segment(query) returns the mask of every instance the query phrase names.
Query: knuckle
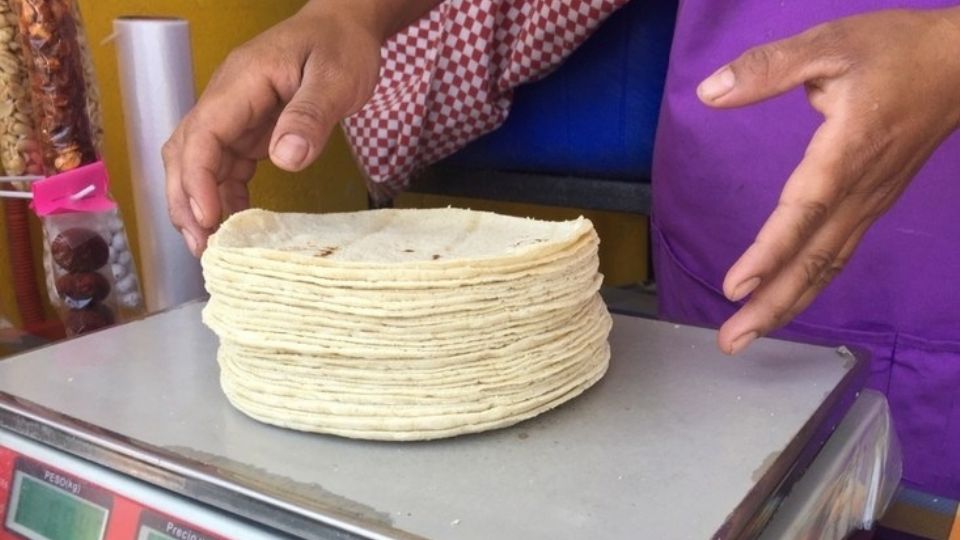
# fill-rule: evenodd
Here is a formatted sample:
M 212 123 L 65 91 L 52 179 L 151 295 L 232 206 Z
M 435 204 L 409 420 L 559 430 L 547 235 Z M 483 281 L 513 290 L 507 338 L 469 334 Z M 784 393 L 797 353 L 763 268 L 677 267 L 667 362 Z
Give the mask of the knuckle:
M 307 127 L 309 134 L 313 134 L 317 132 L 320 127 L 325 125 L 329 122 L 329 117 L 321 103 L 309 96 L 302 96 L 288 104 L 283 113 L 288 120 Z
M 835 259 L 823 272 L 817 284 L 817 288 L 824 288 L 838 275 L 839 275 L 846 266 L 847 260 Z
M 848 31 L 846 23 L 841 20 L 837 20 L 828 22 L 818 25 L 811 29 L 807 36 L 809 44 L 814 46 L 814 48 L 823 54 L 837 53 L 844 50 L 844 45 L 847 41 Z
M 771 74 L 774 64 L 778 58 L 781 60 L 784 54 L 781 48 L 772 44 L 752 48 L 746 51 L 741 58 L 740 67 L 752 76 L 762 79 L 768 78 Z
M 273 59 L 268 75 L 278 94 L 285 101 L 291 101 L 309 78 L 318 83 L 316 86 L 327 88 L 335 88 L 353 75 L 353 71 L 348 68 L 345 61 L 341 61 L 329 51 L 313 51 L 305 59 L 302 55 L 288 52 L 282 52 Z
M 834 66 L 836 73 L 841 73 L 855 65 L 857 56 L 854 50 L 851 32 L 848 22 L 841 19 L 829 22 L 816 26 L 806 33 L 805 40 L 807 47 L 817 55 L 818 60 L 826 65 Z
M 816 249 L 807 255 L 802 262 L 803 271 L 806 283 L 810 287 L 816 287 L 824 278 L 831 266 L 835 256 L 829 251 L 821 249 Z
M 169 139 L 162 145 L 161 150 L 161 157 L 165 164 L 170 165 L 174 161 L 178 146 L 173 137 Z
M 245 186 L 255 174 L 257 166 L 257 162 L 253 161 L 238 161 L 233 167 L 231 172 L 230 179 L 235 181 Z
M 279 97 L 283 100 L 290 100 L 297 92 L 302 82 L 302 76 L 299 68 L 292 65 L 288 67 L 279 67 L 269 76 L 274 86 Z

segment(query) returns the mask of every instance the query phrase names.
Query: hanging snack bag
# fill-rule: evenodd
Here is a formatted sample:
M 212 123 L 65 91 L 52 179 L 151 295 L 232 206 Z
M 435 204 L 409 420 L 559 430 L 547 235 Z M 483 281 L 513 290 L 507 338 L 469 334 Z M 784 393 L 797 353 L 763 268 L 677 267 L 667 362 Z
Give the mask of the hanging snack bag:
M 22 51 L 30 84 L 30 96 L 47 178 L 33 184 L 35 210 L 42 219 L 45 239 L 44 259 L 48 286 L 61 312 L 68 333 L 76 336 L 144 313 L 143 299 L 123 223 L 116 205 L 108 195 L 106 169 L 99 160 L 88 111 L 86 84 L 75 6 L 71 0 L 10 0 L 17 14 Z
M 60 301 L 58 307 L 68 335 L 78 335 L 109 326 L 128 317 L 130 313 L 129 306 L 142 304 L 136 282 L 128 278 L 118 280 L 112 267 L 119 251 L 114 245 L 116 236 L 112 223 L 116 218 L 116 203 L 109 197 L 106 171 L 101 161 L 32 183 L 33 209 L 41 219 L 47 242 L 45 248 L 52 262 L 50 278 Z

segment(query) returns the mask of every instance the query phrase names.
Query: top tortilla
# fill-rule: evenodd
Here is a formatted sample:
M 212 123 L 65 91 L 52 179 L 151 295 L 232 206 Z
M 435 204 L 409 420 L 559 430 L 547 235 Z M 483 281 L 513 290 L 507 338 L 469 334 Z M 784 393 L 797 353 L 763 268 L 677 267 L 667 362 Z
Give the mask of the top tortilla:
M 586 235 L 594 234 L 592 223 L 584 218 L 570 221 L 555 222 L 505 216 L 493 213 L 451 208 L 436 209 L 386 209 L 346 213 L 314 214 L 277 213 L 252 209 L 231 216 L 210 239 L 208 247 L 216 251 L 231 252 L 254 258 L 283 261 L 305 265 L 363 269 L 452 269 L 463 266 L 478 267 L 495 267 L 533 260 L 563 251 Z

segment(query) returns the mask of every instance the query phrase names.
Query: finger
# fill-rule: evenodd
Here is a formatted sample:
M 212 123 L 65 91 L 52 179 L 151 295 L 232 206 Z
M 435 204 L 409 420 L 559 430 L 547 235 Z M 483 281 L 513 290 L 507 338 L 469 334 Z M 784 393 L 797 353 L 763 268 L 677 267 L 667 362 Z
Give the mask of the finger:
M 249 208 L 249 198 L 248 183 L 253 176 L 257 163 L 253 160 L 237 160 L 234 164 L 233 170 L 223 174 L 227 180 L 220 185 L 219 192 L 222 211 L 221 219 L 225 219 L 235 213 Z
M 779 95 L 806 82 L 835 77 L 843 73 L 849 64 L 841 53 L 842 34 L 837 23 L 828 23 L 789 38 L 752 48 L 730 63 L 722 67 L 701 83 L 697 91 L 701 100 L 708 105 L 719 107 L 735 107 L 757 102 Z
M 862 238 L 873 221 L 866 221 L 859 226 L 850 237 L 837 255 L 834 262 L 817 280 L 815 286 L 807 289 L 795 304 L 783 317 L 783 322 L 789 322 L 809 307 L 823 289 L 836 277 L 852 256 Z
M 222 183 L 219 187 L 219 193 L 223 212 L 222 219 L 226 219 L 235 213 L 249 208 L 249 193 L 247 184 L 234 181 Z
M 223 147 L 222 143 L 207 130 L 189 131 L 185 137 L 184 160 L 181 172 L 185 194 L 196 222 L 206 229 L 213 229 L 217 224 L 222 210 L 219 204 L 218 186 L 221 182 L 217 172 L 222 168 L 231 168 L 232 156 Z
M 186 194 L 179 187 L 168 183 L 166 191 L 168 202 L 168 210 L 171 221 L 181 234 L 190 252 L 195 256 L 199 256 L 205 248 L 207 233 L 205 229 L 197 224 L 190 210 Z
M 280 110 L 278 106 L 276 112 L 268 116 L 262 120 L 260 126 L 254 128 L 246 134 L 240 137 L 237 141 L 236 148 L 243 149 L 243 157 L 258 160 L 262 160 L 269 157 L 269 145 L 273 129 L 276 125 Z
M 212 229 L 217 225 L 221 211 L 217 186 L 220 181 L 217 171 L 233 158 L 229 150 L 230 146 L 240 140 L 272 113 L 277 106 L 277 97 L 270 80 L 260 74 L 248 71 L 247 73 L 236 73 L 234 78 L 222 77 L 223 84 L 215 88 L 209 88 L 182 126 L 184 132 L 180 175 L 184 191 L 195 219 L 204 229 Z
M 308 61 L 304 67 L 303 78 L 296 92 L 279 116 L 270 144 L 270 156 L 275 165 L 289 171 L 300 171 L 315 160 L 325 145 L 334 127 L 347 113 L 355 98 L 341 82 L 342 78 L 329 76 L 319 61 Z
M 202 250 L 199 238 L 202 237 L 202 228 L 196 222 L 190 209 L 186 195 L 182 188 L 180 177 L 180 165 L 182 142 L 182 132 L 178 130 L 164 146 L 162 150 L 162 154 L 165 171 L 165 192 L 167 200 L 169 218 L 174 227 L 180 231 L 189 250 L 197 257 Z
M 806 305 L 799 305 L 804 301 L 810 302 L 842 269 L 870 222 L 848 212 L 849 218 L 833 220 L 824 226 L 804 249 L 778 274 L 766 285 L 755 293 L 746 305 L 737 312 L 722 326 L 718 335 L 718 345 L 731 355 L 741 351 L 759 336 L 764 335 L 784 325 Z
M 180 149 L 182 145 L 181 131 L 177 129 L 163 145 L 161 151 L 161 155 L 165 173 L 165 193 L 167 201 L 168 213 L 172 224 L 178 229 L 185 225 L 184 215 L 177 205 L 180 200 L 179 196 L 182 192 L 180 173 Z
M 258 158 L 252 157 L 245 157 L 230 153 L 228 159 L 223 160 L 219 169 L 216 175 L 219 183 L 234 182 L 248 183 L 253 178 L 258 162 Z
M 830 215 L 843 192 L 843 186 L 848 185 L 846 176 L 857 173 L 847 168 L 843 146 L 839 141 L 845 140 L 843 123 L 828 121 L 821 125 L 811 140 L 807 153 L 786 183 L 777 206 L 766 221 L 752 244 L 728 272 L 723 283 L 724 294 L 732 301 L 740 301 L 767 280 L 796 255 L 799 250 Z

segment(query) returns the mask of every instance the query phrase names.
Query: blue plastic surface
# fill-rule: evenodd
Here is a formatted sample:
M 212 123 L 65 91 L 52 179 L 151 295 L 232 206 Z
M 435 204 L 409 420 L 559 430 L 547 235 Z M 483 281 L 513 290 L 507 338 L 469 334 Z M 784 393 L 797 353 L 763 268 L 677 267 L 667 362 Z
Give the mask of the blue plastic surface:
M 607 178 L 635 181 L 649 181 L 655 134 L 676 13 L 676 0 L 633 0 L 610 17 L 560 68 L 542 80 L 517 88 L 510 116 L 501 128 L 479 139 L 446 160 L 447 164 L 470 168 Z

